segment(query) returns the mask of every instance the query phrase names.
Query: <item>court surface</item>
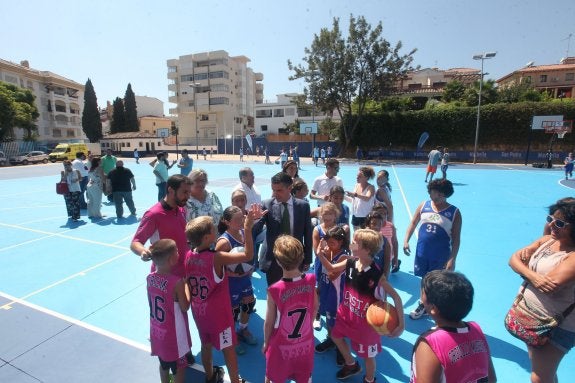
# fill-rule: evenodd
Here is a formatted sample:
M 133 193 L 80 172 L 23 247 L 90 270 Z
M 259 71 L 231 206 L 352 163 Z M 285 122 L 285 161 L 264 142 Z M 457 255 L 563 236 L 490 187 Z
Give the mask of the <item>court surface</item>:
M 60 164 L 0 168 L 0 382 L 62 382 L 68 380 L 91 382 L 158 382 L 157 360 L 148 354 L 149 312 L 144 281 L 150 265 L 139 260 L 128 248 L 139 218 L 116 220 L 113 205 L 104 205 L 102 211 L 108 217 L 100 221 L 91 221 L 85 216 L 77 223 L 68 223 L 63 197 L 55 194 L 55 182 L 59 181 Z M 478 322 L 487 334 L 499 382 L 529 382 L 529 363 L 525 346 L 507 333 L 503 326 L 503 318 L 519 287 L 521 280 L 506 264 L 513 251 L 530 243 L 542 233 L 548 205 L 560 198 L 573 195 L 572 181 L 562 181 L 562 171 L 503 165 L 476 166 L 455 164 L 449 169 L 448 178 L 455 184 L 455 194 L 448 200 L 461 209 L 463 220 L 461 247 L 456 268 L 468 276 L 476 288 L 474 308 L 467 318 Z M 419 295 L 419 279 L 413 275 L 413 259 L 400 254 L 403 263 L 399 273 L 391 275 L 390 280 L 404 301 L 406 329 L 399 339 L 383 338 L 384 351 L 377 357 L 377 382 L 409 382 L 412 346 L 418 335 L 433 325 L 430 319 L 413 321 L 406 315 L 416 306 Z M 395 164 L 374 165 L 376 171 L 384 167 L 389 171 L 400 247 L 412 212 L 427 197 L 424 164 L 405 163 Z M 229 205 L 231 188 L 238 182 L 238 170 L 245 165 L 252 167 L 263 198 L 271 197 L 269 178 L 279 170 L 279 165 L 263 165 L 263 158 L 249 157 L 245 163 L 213 160 L 195 160 L 194 167 L 204 168 L 209 174 L 208 188 L 216 192 L 225 207 Z M 143 158 L 138 166 L 133 159 L 126 159 L 126 166 L 135 173 L 138 188 L 133 194 L 139 216 L 154 204 L 157 192 L 151 168 Z M 259 347 L 246 346 L 248 353 L 239 357 L 240 374 L 251 382 L 263 382 L 265 363 Z M 258 301 L 256 314 L 251 317 L 250 329 L 261 341 L 265 311 L 265 276 L 256 272 L 253 282 Z M 335 353 L 330 351 L 315 357 L 314 381 L 318 382 L 335 381 Z M 575 381 L 575 352 L 565 356 L 558 373 L 560 382 Z M 340 174 L 348 191 L 354 186 L 358 167 L 356 163 L 344 162 Z M 326 170 L 305 161 L 299 173 L 311 189 L 314 178 Z M 199 362 L 200 343 L 192 323 L 193 352 Z M 186 381 L 204 381 L 197 370 Z M 323 340 L 326 334 L 324 330 L 315 333 L 317 342 Z M 222 355 L 215 352 L 215 363 L 223 364 Z M 346 380 L 360 383 L 362 374 Z M 415 235 L 411 241 L 411 248 L 415 249 Z

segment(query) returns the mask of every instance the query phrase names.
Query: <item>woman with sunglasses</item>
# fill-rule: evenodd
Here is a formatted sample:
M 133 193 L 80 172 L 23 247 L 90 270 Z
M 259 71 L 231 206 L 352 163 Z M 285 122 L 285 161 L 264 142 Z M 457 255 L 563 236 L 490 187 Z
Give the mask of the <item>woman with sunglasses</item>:
M 519 250 L 512 255 L 509 262 L 510 267 L 525 280 L 524 302 L 526 306 L 533 307 L 552 317 L 562 313 L 574 302 L 575 283 L 575 199 L 567 198 L 558 201 L 549 208 L 549 214 L 546 219 L 551 235 L 545 235 L 530 245 Z M 575 314 L 571 313 L 564 318 L 560 325 L 551 331 L 549 340 L 544 346 L 536 348 L 531 346 L 527 346 L 531 364 L 531 382 L 557 382 L 556 374 L 559 364 L 564 356 L 575 345 Z

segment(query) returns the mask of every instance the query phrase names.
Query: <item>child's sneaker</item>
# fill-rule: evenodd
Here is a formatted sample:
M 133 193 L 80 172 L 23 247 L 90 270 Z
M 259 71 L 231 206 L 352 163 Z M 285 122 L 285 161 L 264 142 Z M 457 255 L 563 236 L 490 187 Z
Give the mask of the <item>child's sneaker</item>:
M 323 353 L 331 349 L 336 347 L 334 341 L 329 337 L 322 342 L 315 346 L 315 351 L 318 353 Z
M 376 378 L 374 376 L 373 381 L 369 382 L 364 375 L 363 379 L 363 383 L 374 383 L 376 382 Z
M 358 374 L 361 373 L 362 369 L 358 362 L 357 361 L 352 365 L 344 365 L 336 374 L 336 378 L 340 380 L 344 380 L 350 377 Z
M 395 273 L 399 271 L 400 269 L 401 264 L 401 260 L 398 260 L 397 264 L 396 266 L 392 268 L 391 273 Z
M 422 303 L 419 303 L 418 307 L 413 311 L 412 312 L 411 311 L 409 315 L 411 319 L 416 320 L 421 319 L 426 313 L 424 306 Z
M 213 366 L 213 373 L 212 378 L 208 380 L 206 377 L 206 383 L 223 383 L 224 381 L 225 372 L 223 368 L 219 366 Z
M 321 323 L 321 319 L 318 317 L 316 317 L 313 322 L 313 326 L 314 330 L 319 331 L 320 331 L 322 327 Z
M 185 357 L 186 357 L 187 362 L 188 366 L 192 367 L 195 363 L 195 359 L 194 355 L 190 352 L 186 353 Z
M 240 342 L 243 342 L 249 345 L 257 345 L 258 343 L 257 339 L 252 335 L 248 329 L 249 328 L 245 328 L 245 329 L 237 331 L 237 337 Z

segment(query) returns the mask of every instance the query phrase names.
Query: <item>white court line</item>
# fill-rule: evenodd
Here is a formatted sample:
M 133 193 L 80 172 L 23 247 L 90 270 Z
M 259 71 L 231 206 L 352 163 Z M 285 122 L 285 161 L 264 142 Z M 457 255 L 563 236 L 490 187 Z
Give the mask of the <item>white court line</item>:
M 396 179 L 407 211 L 409 218 L 410 223 L 412 219 L 412 216 L 411 209 L 408 202 L 407 201 L 405 193 L 402 186 L 398 175 L 396 171 L 396 167 L 392 164 L 392 169 L 394 173 Z M 417 237 L 417 232 L 416 235 Z
M 22 227 L 18 225 L 14 225 L 2 223 L 0 223 L 0 226 L 8 227 L 10 228 L 23 230 L 33 232 L 50 236 L 54 236 L 77 241 L 82 242 L 104 246 L 124 250 L 127 248 L 124 246 L 120 246 L 113 244 L 100 242 L 71 236 L 60 234 L 62 233 L 54 233 L 46 231 Z
M 127 251 L 107 260 L 83 270 L 69 276 L 53 283 L 42 288 L 27 294 L 21 297 L 20 299 L 24 300 L 61 284 L 77 277 L 83 276 L 87 273 L 95 269 L 112 262 L 127 255 L 127 254 L 131 254 L 131 251 Z M 0 309 L 5 309 L 15 302 L 10 302 L 0 307 Z
M 150 346 L 139 343 L 121 336 L 100 328 L 51 310 L 45 308 L 1 292 L 0 291 L 0 296 L 11 301 L 10 305 L 16 303 L 33 309 L 46 314 L 86 329 L 114 340 L 147 352 L 151 352 Z M 0 309 L 9 309 L 8 305 L 3 305 Z

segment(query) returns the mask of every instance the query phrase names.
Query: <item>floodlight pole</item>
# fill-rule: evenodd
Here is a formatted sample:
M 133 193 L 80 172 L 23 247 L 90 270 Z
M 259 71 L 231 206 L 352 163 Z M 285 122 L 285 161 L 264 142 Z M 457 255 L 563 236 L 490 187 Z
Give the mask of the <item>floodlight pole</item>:
M 483 72 L 484 68 L 484 60 L 489 59 L 495 57 L 496 52 L 485 52 L 485 53 L 474 55 L 473 58 L 475 60 L 481 60 L 480 86 L 479 91 L 478 103 L 477 110 L 476 124 L 475 139 L 473 157 L 473 163 L 476 164 L 477 162 L 477 153 L 478 139 L 480 124 L 480 113 L 482 94 L 483 77 L 485 73 Z

